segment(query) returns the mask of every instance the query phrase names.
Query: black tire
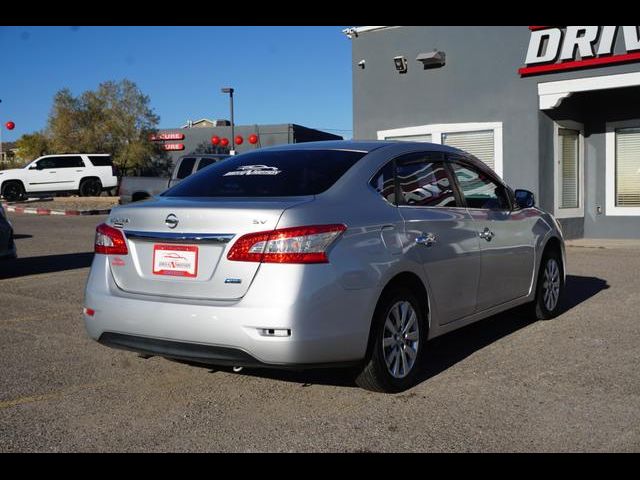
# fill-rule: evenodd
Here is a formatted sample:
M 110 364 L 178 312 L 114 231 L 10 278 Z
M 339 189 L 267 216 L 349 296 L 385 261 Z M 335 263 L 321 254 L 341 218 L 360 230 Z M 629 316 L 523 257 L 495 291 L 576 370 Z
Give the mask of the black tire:
M 373 317 L 368 350 L 364 365 L 356 377 L 356 384 L 362 388 L 376 392 L 395 393 L 403 391 L 415 385 L 421 370 L 426 345 L 428 324 L 425 319 L 426 309 L 410 289 L 402 288 L 396 288 L 384 294 L 378 303 Z M 412 367 L 408 370 L 408 374 L 402 378 L 394 377 L 389 370 L 385 358 L 385 350 L 383 346 L 383 338 L 385 334 L 385 324 L 392 308 L 400 302 L 408 302 L 416 313 L 418 328 L 418 336 L 417 353 Z M 391 362 L 392 367 L 395 362 Z
M 23 199 L 25 195 L 24 187 L 21 182 L 17 181 L 8 181 L 3 185 L 2 190 L 2 196 L 9 202 L 13 202 L 18 201 Z
M 83 197 L 94 196 L 100 196 L 102 192 L 102 185 L 99 179 L 89 178 L 81 181 L 79 188 L 79 195 Z
M 556 249 L 552 249 L 545 252 L 540 264 L 536 288 L 536 295 L 534 300 L 529 306 L 529 313 L 534 319 L 541 320 L 548 320 L 554 318 L 560 313 L 564 296 L 564 273 L 561 255 Z M 547 273 L 548 269 L 553 270 L 553 266 L 550 266 L 550 262 L 554 262 L 557 267 L 557 274 L 558 284 L 556 301 L 551 306 L 547 301 L 547 293 L 550 287 L 549 282 L 550 277 Z M 556 276 L 551 276 L 553 280 Z
M 15 242 L 13 236 L 13 232 L 8 243 L 7 251 L 9 252 L 5 257 L 5 259 L 13 259 L 17 258 L 17 252 L 15 246 Z

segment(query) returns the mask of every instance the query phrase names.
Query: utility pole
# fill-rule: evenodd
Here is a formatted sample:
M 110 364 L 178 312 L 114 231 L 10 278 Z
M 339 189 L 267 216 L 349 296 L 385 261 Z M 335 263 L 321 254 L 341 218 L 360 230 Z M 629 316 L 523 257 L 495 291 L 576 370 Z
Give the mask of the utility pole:
M 221 88 L 221 92 L 229 94 L 230 100 L 230 105 L 231 127 L 231 152 L 230 150 L 231 155 L 235 155 L 235 144 L 234 121 L 234 110 L 233 97 L 234 89 L 230 87 Z

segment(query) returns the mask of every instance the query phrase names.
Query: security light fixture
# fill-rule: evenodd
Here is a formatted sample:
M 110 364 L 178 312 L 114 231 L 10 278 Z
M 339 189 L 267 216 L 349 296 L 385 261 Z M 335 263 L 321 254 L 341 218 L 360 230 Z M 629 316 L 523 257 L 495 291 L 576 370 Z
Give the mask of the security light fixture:
M 420 53 L 416 58 L 416 60 L 422 63 L 424 69 L 436 68 L 441 67 L 445 65 L 445 52 L 436 50 L 426 53 Z
M 407 59 L 403 56 L 395 56 L 394 59 L 395 69 L 401 74 L 403 74 L 407 72 Z
M 362 69 L 366 68 L 365 67 L 365 60 L 363 59 L 359 61 L 357 65 Z

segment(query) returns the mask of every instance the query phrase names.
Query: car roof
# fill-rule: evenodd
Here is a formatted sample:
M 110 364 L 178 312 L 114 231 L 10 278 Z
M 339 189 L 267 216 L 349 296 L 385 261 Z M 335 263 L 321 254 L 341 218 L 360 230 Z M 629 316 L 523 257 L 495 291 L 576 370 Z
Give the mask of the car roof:
M 363 152 L 367 154 L 382 148 L 388 148 L 390 157 L 394 157 L 393 152 L 394 147 L 402 147 L 401 150 L 406 153 L 413 148 L 417 151 L 421 151 L 441 152 L 455 154 L 462 156 L 466 162 L 472 165 L 506 187 L 509 186 L 489 166 L 469 153 L 454 147 L 427 142 L 423 142 L 392 140 L 333 140 L 329 141 L 308 142 L 292 144 L 286 144 L 263 148 L 261 150 L 275 151 L 296 150 L 342 150 Z
M 229 157 L 232 155 L 228 154 L 214 154 L 206 153 L 200 154 L 197 153 L 193 154 L 189 154 L 181 156 L 179 159 L 188 158 L 214 158 Z
M 97 156 L 111 156 L 111 154 L 99 153 L 67 153 L 65 154 L 49 154 L 43 155 L 38 158 L 53 157 L 78 156 L 78 155 Z
M 411 142 L 395 140 L 330 140 L 328 141 L 321 141 L 279 145 L 262 148 L 261 150 L 268 150 L 272 151 L 279 150 L 306 150 L 310 149 L 315 150 L 343 150 L 358 151 L 368 153 L 381 148 L 401 145 L 405 147 L 412 145 L 420 149 L 427 149 L 431 151 L 440 151 L 452 153 L 467 153 L 450 146 L 426 142 Z

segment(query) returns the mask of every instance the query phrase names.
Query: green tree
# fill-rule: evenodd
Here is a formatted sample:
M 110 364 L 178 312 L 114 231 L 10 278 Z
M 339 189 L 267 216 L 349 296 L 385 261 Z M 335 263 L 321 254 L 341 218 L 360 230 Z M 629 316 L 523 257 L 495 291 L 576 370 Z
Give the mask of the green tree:
M 16 148 L 18 149 L 20 158 L 28 162 L 38 157 L 46 154 L 52 152 L 52 146 L 47 135 L 42 132 L 36 132 L 32 134 L 23 134 L 16 142 Z
M 156 132 L 159 119 L 150 106 L 150 98 L 142 93 L 135 83 L 126 79 L 118 82 L 108 81 L 100 84 L 96 90 L 85 91 L 79 97 L 74 97 L 68 88 L 58 91 L 55 96 L 44 135 L 49 143 L 49 153 L 109 153 L 123 174 L 134 169 L 144 168 L 150 164 L 152 157 L 163 157 L 163 152 L 148 139 L 150 134 Z

